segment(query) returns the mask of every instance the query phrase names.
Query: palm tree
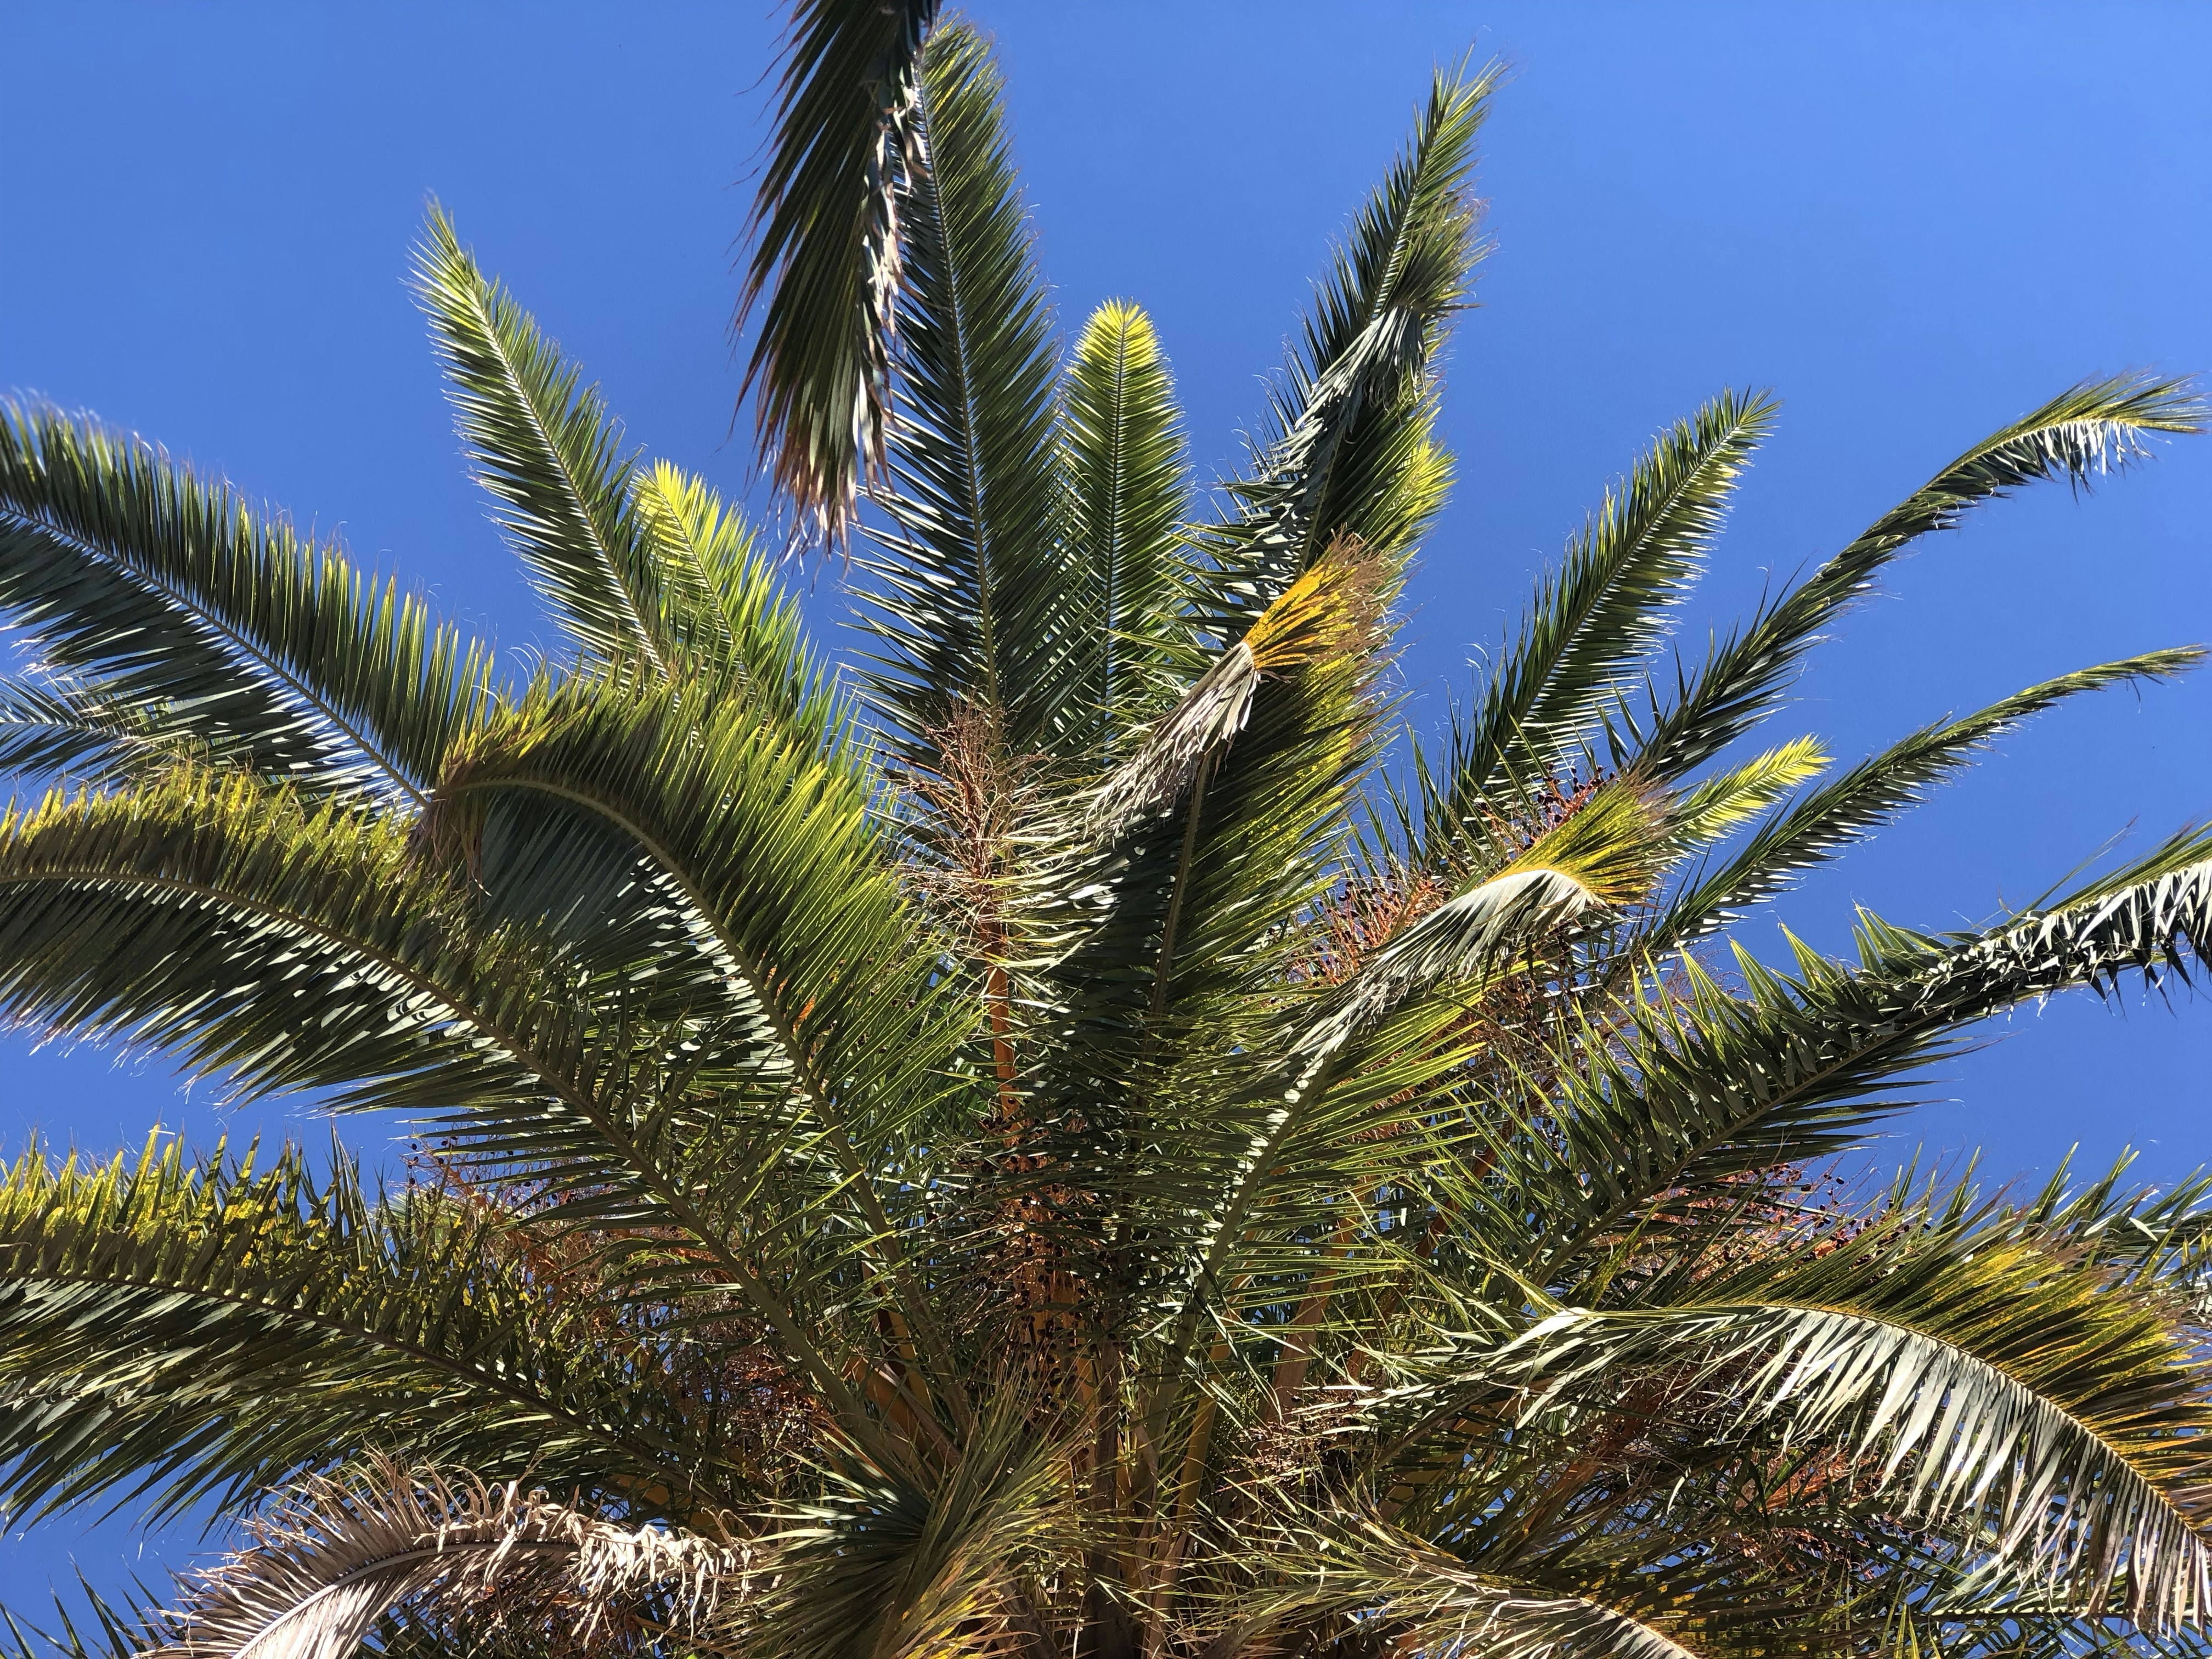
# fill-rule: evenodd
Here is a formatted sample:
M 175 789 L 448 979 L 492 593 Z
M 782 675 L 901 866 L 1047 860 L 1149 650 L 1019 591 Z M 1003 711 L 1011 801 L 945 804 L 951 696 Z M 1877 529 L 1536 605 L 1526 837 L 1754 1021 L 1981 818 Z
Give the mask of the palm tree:
M 610 1648 L 813 1659 L 1005 1652 L 1031 1659 L 1249 1659 L 1261 1655 L 2196 1652 L 2212 1589 L 2201 1276 L 2212 1186 L 2133 1191 L 2121 1173 L 2008 1198 L 1910 1176 L 1870 1196 L 1823 1178 L 1978 1022 L 2031 998 L 2181 977 L 2212 930 L 2212 836 L 2192 832 L 1977 932 L 1926 935 L 1862 915 L 1856 961 L 1717 954 L 1730 923 L 1901 811 L 2017 721 L 2081 690 L 2178 675 L 2202 653 L 2171 649 L 2087 669 L 1923 730 L 1838 773 L 1808 738 L 1756 743 L 1809 647 L 1908 545 L 2035 480 L 2085 483 L 2201 421 L 2183 385 L 2142 378 L 2083 383 L 1980 442 L 1696 659 L 1656 662 L 1774 406 L 1727 392 L 1657 436 L 1575 535 L 1488 678 L 1440 744 L 1398 732 L 1386 687 L 1392 601 L 1451 479 L 1435 434 L 1438 351 L 1481 251 L 1468 181 L 1493 74 L 1447 73 L 1333 257 L 1249 465 L 1211 507 L 1194 495 L 1167 366 L 1139 309 L 1104 306 L 1063 354 L 1030 251 L 986 42 L 927 5 L 817 1 L 799 16 L 751 276 L 763 447 L 792 504 L 842 541 L 865 649 L 833 670 L 754 532 L 697 478 L 633 457 L 594 391 L 434 215 L 415 273 L 477 471 L 569 643 L 565 660 L 504 665 L 392 584 L 135 439 L 37 404 L 0 420 L 0 604 L 39 663 L 5 687 L 4 763 L 55 787 L 0 824 L 0 1005 L 39 1028 L 164 1050 L 249 1096 L 292 1091 L 418 1126 L 409 1178 L 375 1187 L 343 1153 L 149 1151 L 100 1166 L 24 1152 L 0 1190 L 0 1472 L 18 1514 L 137 1495 L 160 1517 L 209 1504 L 252 1535 L 142 1629 L 111 1608 L 108 1639 L 234 1659 Z

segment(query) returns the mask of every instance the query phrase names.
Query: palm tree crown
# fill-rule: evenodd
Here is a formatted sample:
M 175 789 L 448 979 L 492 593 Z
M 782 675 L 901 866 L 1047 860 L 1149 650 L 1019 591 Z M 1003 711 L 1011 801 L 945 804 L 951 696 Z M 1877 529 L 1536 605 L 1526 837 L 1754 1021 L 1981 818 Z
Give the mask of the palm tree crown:
M 1034 260 L 986 40 L 921 1 L 814 0 L 798 17 L 748 287 L 763 450 L 790 504 L 842 544 L 862 647 L 842 667 L 817 654 L 773 556 L 703 482 L 632 454 L 595 392 L 434 214 L 415 270 L 475 470 L 568 642 L 562 661 L 499 663 L 417 599 L 137 440 L 33 402 L 0 418 L 0 609 L 37 652 L 0 692 L 0 763 L 52 787 L 0 823 L 0 1006 L 39 1028 L 160 1048 L 237 1087 L 410 1115 L 422 1137 L 407 1182 L 372 1188 L 345 1158 L 155 1149 L 100 1166 L 25 1151 L 0 1187 L 0 1489 L 26 1513 L 141 1494 L 162 1515 L 210 1502 L 252 1535 L 143 1626 L 109 1608 L 108 1641 L 230 1659 L 600 1647 L 793 1659 L 904 1659 L 984 1650 L 1051 1659 L 1455 1653 L 1661 1656 L 2197 1650 L 2212 1591 L 2212 1407 L 2199 1289 L 2210 1187 L 2130 1191 L 2120 1175 L 2013 1199 L 1908 1177 L 1867 1199 L 1820 1179 L 1978 1020 L 2057 991 L 2184 977 L 2212 931 L 2212 836 L 2191 832 L 1979 932 L 1924 935 L 1862 915 L 1856 962 L 1799 951 L 1788 972 L 1716 948 L 1732 921 L 1915 801 L 2010 726 L 2079 691 L 2178 675 L 2202 653 L 2166 649 L 2053 679 L 1838 770 L 1804 737 L 1756 742 L 1811 645 L 1913 542 L 2034 481 L 2085 483 L 2201 421 L 2185 385 L 2143 377 L 2082 383 L 1984 440 L 1695 659 L 1660 659 L 1774 405 L 1731 391 L 1657 435 L 1573 537 L 1489 676 L 1440 744 L 1397 731 L 1386 685 L 1394 601 L 1452 477 L 1436 435 L 1439 352 L 1482 252 L 1468 182 L 1493 72 L 1446 73 L 1331 258 L 1246 469 L 1209 503 L 1194 493 L 1167 362 L 1141 310 L 1109 303 L 1064 346 Z

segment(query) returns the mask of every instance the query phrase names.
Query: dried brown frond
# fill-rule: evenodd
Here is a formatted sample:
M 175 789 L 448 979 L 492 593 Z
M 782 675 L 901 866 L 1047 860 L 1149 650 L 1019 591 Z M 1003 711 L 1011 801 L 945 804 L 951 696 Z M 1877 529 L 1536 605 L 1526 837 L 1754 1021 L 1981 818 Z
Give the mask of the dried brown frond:
M 644 1611 L 702 1633 L 722 1602 L 750 1595 L 756 1564 L 753 1547 L 670 1529 L 629 1527 L 512 1483 L 491 1487 L 470 1474 L 412 1468 L 377 1458 L 348 1478 L 309 1477 L 272 1512 L 248 1525 L 253 1544 L 196 1577 L 183 1604 L 167 1620 L 173 1639 L 160 1651 L 165 1659 L 345 1659 L 393 1611 L 432 1628 L 465 1613 L 475 1626 L 523 1632 L 556 1652 L 621 1640 Z

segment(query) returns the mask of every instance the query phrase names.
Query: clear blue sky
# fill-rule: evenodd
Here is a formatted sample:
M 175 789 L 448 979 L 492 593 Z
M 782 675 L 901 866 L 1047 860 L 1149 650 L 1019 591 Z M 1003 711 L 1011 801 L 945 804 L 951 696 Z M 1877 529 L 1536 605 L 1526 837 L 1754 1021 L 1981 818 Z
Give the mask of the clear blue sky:
M 1725 384 L 1772 386 L 1786 400 L 1784 428 L 1753 474 L 1686 641 L 1751 603 L 1765 577 L 1825 555 L 1972 439 L 2082 376 L 2134 368 L 2212 370 L 2212 9 L 2199 5 L 1083 5 L 983 0 L 977 15 L 998 36 L 1047 269 L 1070 325 L 1109 295 L 1149 306 L 1175 361 L 1202 466 L 1229 465 L 1327 244 L 1405 130 L 1431 64 L 1474 48 L 1516 66 L 1488 134 L 1482 184 L 1498 246 L 1453 352 L 1446 422 L 1462 483 L 1415 584 L 1406 678 L 1429 720 L 1517 613 L 1533 576 L 1650 434 Z M 507 647 L 545 637 L 471 486 L 401 271 L 428 194 L 604 386 L 637 441 L 743 492 L 749 452 L 727 436 L 737 379 L 723 331 L 778 18 L 765 4 L 6 4 L 0 6 L 0 386 L 39 392 L 155 438 L 412 579 Z M 1779 731 L 1815 732 L 1844 758 L 2072 666 L 2212 635 L 2212 440 L 2195 440 L 2083 501 L 2057 489 L 2000 506 L 1911 560 L 1824 651 Z M 2132 825 L 2136 845 L 2212 811 L 2212 679 L 2064 708 L 1782 907 L 1792 927 L 1841 949 L 1856 902 L 1908 926 L 1953 927 L 2033 895 Z M 2105 1008 L 2082 999 L 2015 1018 L 1992 1047 L 1950 1066 L 1886 1155 L 1984 1145 L 1990 1174 L 2045 1172 L 2074 1142 L 2099 1163 L 2135 1143 L 2146 1177 L 2170 1179 L 2212 1155 L 2212 1005 Z M 204 1141 L 228 1120 L 158 1061 L 46 1052 L 0 1038 L 0 1146 L 12 1156 L 31 1130 L 94 1151 L 138 1142 L 156 1121 Z M 97 1583 L 120 1583 L 129 1528 L 62 1527 L 0 1545 L 0 1601 L 34 1608 L 74 1555 Z M 318 1129 L 276 1105 L 234 1114 L 233 1131 Z M 159 1538 L 137 1568 L 191 1557 L 189 1529 Z

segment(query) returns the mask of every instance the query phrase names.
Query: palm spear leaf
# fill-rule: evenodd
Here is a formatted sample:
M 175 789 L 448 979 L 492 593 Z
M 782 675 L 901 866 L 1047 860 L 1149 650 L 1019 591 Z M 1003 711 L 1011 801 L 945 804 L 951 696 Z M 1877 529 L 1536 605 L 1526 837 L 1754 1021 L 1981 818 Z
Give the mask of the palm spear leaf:
M 2130 682 L 2171 680 L 2203 660 L 2203 649 L 2185 647 L 2101 665 L 2039 684 L 1961 719 L 1924 726 L 1769 819 L 1723 868 L 1698 880 L 1653 923 L 1650 939 L 1671 945 L 1692 941 L 1730 921 L 1742 909 L 1783 890 L 1793 873 L 1824 860 L 1923 799 L 1928 787 L 1971 763 L 1973 755 L 2027 718 L 2081 692 Z
M 1631 721 L 1620 744 L 1669 780 L 1686 775 L 1727 746 L 1774 706 L 1803 653 L 1844 609 L 1870 591 L 1881 570 L 1919 538 L 1957 526 L 1973 507 L 2039 481 L 2063 476 L 2078 489 L 2146 456 L 2150 434 L 2201 431 L 2203 409 L 2186 382 L 2148 376 L 2083 382 L 1976 445 L 1790 592 L 1764 606 L 1747 628 L 1715 644 L 1695 674 L 1685 674 L 1674 705 L 1640 730 Z
M 754 247 L 732 330 L 739 331 L 765 294 L 767 302 L 748 366 L 745 391 L 758 390 L 756 409 L 761 447 L 786 495 L 837 533 L 852 515 L 860 482 L 882 465 L 884 428 L 891 410 L 890 354 L 901 280 L 900 175 L 915 163 L 922 44 L 938 9 L 938 0 L 811 0 L 796 10 L 781 91 L 777 134 L 753 211 Z
M 865 695 L 923 763 L 961 708 L 994 710 L 1012 753 L 1058 746 L 1066 740 L 1073 702 L 1068 628 L 1057 611 L 1067 571 L 1054 515 L 1061 501 L 1055 458 L 1056 375 L 1049 305 L 1031 252 L 1027 215 L 1009 155 L 1000 81 L 982 37 L 964 23 L 935 30 L 925 51 L 915 130 L 920 153 L 902 192 L 905 247 L 897 362 L 902 412 L 891 434 L 892 490 L 882 498 L 895 524 L 868 568 L 867 626 L 881 645 L 878 667 L 863 678 Z
M 1676 840 L 1686 850 L 1699 849 L 1728 836 L 1744 823 L 1780 802 L 1793 788 L 1825 771 L 1831 759 L 1810 737 L 1793 739 L 1724 772 L 1709 777 L 1678 795 L 1669 814 Z
M 245 763 L 312 792 L 370 790 L 419 799 L 447 746 L 487 710 L 489 664 L 482 651 L 432 618 L 422 601 L 357 570 L 337 550 L 305 543 L 286 521 L 256 514 L 226 485 L 203 480 L 149 446 L 49 408 L 0 404 L 0 610 L 34 642 L 50 678 L 35 689 L 82 706 L 89 691 L 106 712 L 88 717 Z M 116 753 L 87 732 L 68 746 L 78 757 Z
M 1064 462 L 1069 481 L 1068 528 L 1073 564 L 1096 609 L 1082 619 L 1079 652 L 1089 659 L 1078 703 L 1097 711 L 1091 742 L 1103 749 L 1155 713 L 1188 665 L 1181 616 L 1188 599 L 1178 528 L 1186 513 L 1189 489 L 1182 428 L 1166 362 L 1149 319 L 1133 304 L 1114 301 L 1096 311 L 1078 341 L 1066 373 Z
M 637 475 L 636 497 L 647 533 L 659 551 L 661 573 L 659 632 L 670 641 L 672 654 L 705 678 L 718 700 L 743 700 L 759 718 L 779 723 L 793 743 L 805 749 L 840 744 L 847 715 L 827 670 L 810 645 L 795 595 L 780 581 L 749 525 L 702 481 L 664 461 Z

